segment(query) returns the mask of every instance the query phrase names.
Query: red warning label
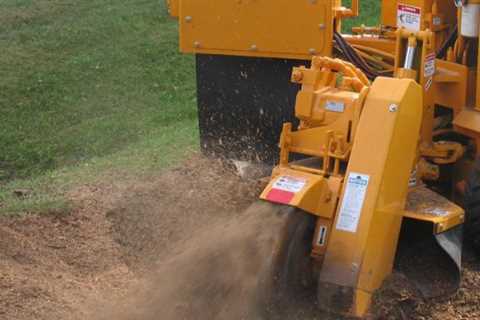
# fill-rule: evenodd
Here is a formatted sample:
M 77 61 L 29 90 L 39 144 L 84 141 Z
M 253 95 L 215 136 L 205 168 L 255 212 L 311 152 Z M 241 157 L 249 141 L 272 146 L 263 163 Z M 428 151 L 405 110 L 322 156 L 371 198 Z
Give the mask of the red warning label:
M 401 28 L 402 27 L 412 31 L 420 31 L 421 27 L 421 8 L 409 5 L 403 4 L 398 4 L 397 11 L 397 27 Z
M 267 196 L 267 200 L 277 203 L 285 204 L 289 204 L 293 199 L 296 193 L 302 191 L 305 186 L 307 181 L 303 179 L 294 177 L 286 176 L 280 176 L 274 183 L 271 190 Z
M 268 193 L 267 198 L 267 200 L 276 203 L 284 204 L 288 204 L 291 202 L 295 195 L 295 193 L 277 189 L 273 189 Z

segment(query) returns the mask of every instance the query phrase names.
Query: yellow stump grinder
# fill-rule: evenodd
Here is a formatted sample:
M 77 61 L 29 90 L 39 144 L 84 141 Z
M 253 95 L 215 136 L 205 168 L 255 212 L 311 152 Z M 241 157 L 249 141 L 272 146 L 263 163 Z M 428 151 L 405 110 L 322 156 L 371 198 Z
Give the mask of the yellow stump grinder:
M 480 148 L 480 96 L 479 65 L 480 0 L 378 0 L 381 10 L 379 26 L 354 26 L 349 34 L 341 33 L 343 20 L 358 16 L 360 5 L 359 0 L 352 0 L 350 8 L 343 6 L 341 0 L 222 0 L 170 0 L 168 4 L 171 15 L 179 18 L 181 51 L 196 54 L 200 130 L 202 149 L 208 153 L 221 153 L 231 158 L 276 164 L 268 184 L 260 196 L 262 200 L 290 208 L 285 214 L 287 223 L 279 246 L 270 258 L 270 279 L 264 281 L 275 288 L 271 294 L 274 299 L 306 287 L 315 291 L 319 308 L 337 313 L 361 318 L 367 315 L 374 295 L 395 267 L 404 273 L 425 297 L 443 296 L 456 292 L 460 282 L 463 233 L 471 246 L 477 246 L 476 231 L 480 225 L 480 162 L 475 162 Z

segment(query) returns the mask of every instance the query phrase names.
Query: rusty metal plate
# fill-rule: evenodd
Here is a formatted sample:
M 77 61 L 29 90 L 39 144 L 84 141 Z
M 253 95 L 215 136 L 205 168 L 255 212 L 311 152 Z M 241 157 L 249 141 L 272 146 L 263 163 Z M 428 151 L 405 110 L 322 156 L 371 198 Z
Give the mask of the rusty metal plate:
M 413 212 L 420 215 L 426 215 L 442 217 L 454 214 L 462 213 L 463 211 L 460 207 L 455 204 L 437 193 L 423 186 L 412 189 L 408 195 L 406 207 L 406 211 Z

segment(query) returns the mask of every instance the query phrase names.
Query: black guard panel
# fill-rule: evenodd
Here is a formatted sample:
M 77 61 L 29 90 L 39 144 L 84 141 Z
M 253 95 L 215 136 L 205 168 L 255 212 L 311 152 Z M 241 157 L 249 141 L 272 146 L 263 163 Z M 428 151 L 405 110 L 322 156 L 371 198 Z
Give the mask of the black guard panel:
M 309 65 L 310 61 L 211 55 L 203 55 L 197 54 L 196 59 L 198 108 L 201 148 L 203 152 L 232 159 L 264 162 L 272 164 L 278 160 L 278 144 L 283 122 L 297 122 L 294 117 L 294 108 L 296 95 L 299 90 L 299 86 L 290 82 L 291 71 L 294 66 Z

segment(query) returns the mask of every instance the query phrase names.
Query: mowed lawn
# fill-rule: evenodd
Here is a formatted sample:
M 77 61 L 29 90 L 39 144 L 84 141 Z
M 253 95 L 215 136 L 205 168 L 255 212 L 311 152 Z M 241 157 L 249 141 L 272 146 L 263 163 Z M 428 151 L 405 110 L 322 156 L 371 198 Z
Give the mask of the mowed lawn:
M 63 194 L 73 186 L 110 176 L 112 171 L 134 175 L 148 174 L 184 157 L 187 150 L 197 149 L 198 140 L 196 110 L 194 60 L 191 55 L 181 55 L 178 51 L 178 23 L 168 16 L 163 0 L 0 0 L 0 163 L 0 213 L 36 212 L 67 209 Z M 362 1 L 362 21 L 371 24 L 378 22 L 378 1 Z M 16 196 L 14 190 L 27 189 L 27 198 Z
M 4 212 L 27 209 L 36 204 L 42 209 L 57 202 L 49 196 L 88 176 L 97 176 L 101 171 L 111 169 L 142 171 L 159 168 L 182 156 L 186 148 L 196 148 L 198 139 L 196 113 L 194 63 L 194 57 L 178 54 L 177 23 L 168 16 L 163 1 L 153 0 L 1 0 L 0 5 L 0 122 L 0 210 Z M 33 190 L 28 199 L 17 199 L 11 193 L 17 188 Z

